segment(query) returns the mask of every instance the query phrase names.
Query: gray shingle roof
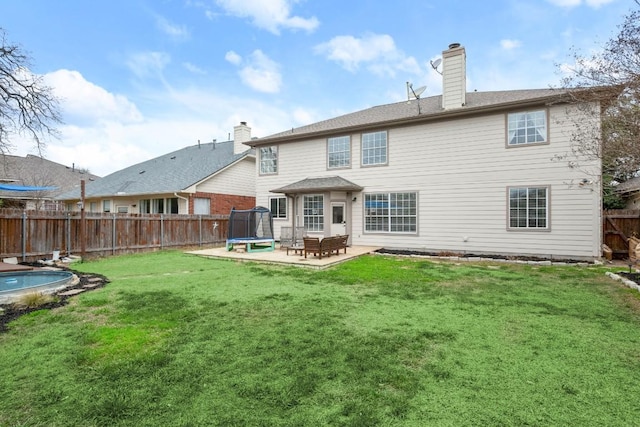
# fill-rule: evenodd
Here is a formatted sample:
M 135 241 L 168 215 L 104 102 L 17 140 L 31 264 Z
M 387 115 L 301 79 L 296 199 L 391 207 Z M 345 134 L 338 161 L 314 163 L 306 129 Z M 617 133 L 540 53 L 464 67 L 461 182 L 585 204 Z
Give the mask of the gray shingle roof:
M 233 141 L 217 143 L 205 143 L 187 147 L 137 164 L 115 172 L 95 182 L 87 182 L 85 190 L 85 197 L 104 197 L 118 195 L 142 195 L 180 192 L 201 181 L 249 154 L 250 150 L 235 155 L 233 151 Z M 80 198 L 80 189 L 77 190 L 63 194 L 59 198 L 65 200 Z
M 544 103 L 566 95 L 566 91 L 555 89 L 533 89 L 529 90 L 521 90 L 486 92 L 470 92 L 466 94 L 466 105 L 461 108 L 445 110 L 441 108 L 442 96 L 432 96 L 409 102 L 405 101 L 373 107 L 275 134 L 262 138 L 255 139 L 245 143 L 252 146 L 257 146 L 314 136 L 327 135 L 348 130 L 355 130 L 428 120 L 451 115 L 472 114 L 496 108 L 506 108 L 512 105 L 521 105 L 529 103 Z
M 7 155 L 0 155 L 0 181 L 8 184 L 41 187 L 55 187 L 55 190 L 38 191 L 37 198 L 53 198 L 76 187 L 82 179 L 87 180 L 91 179 L 98 180 L 98 176 L 79 169 L 54 162 L 35 155 L 28 155 L 24 157 Z M 0 197 L 9 198 L 31 198 L 35 193 L 28 192 L 0 191 Z
M 271 192 L 276 193 L 294 194 L 295 193 L 306 193 L 314 191 L 324 191 L 328 190 L 341 191 L 360 191 L 364 188 L 339 176 L 333 176 L 331 177 L 307 178 L 277 189 L 271 190 Z

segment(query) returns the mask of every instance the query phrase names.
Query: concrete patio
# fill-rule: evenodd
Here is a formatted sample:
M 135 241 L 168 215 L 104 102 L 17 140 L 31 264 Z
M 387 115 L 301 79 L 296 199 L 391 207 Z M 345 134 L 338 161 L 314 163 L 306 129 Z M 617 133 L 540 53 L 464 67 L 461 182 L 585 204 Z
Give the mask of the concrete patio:
M 235 249 L 228 252 L 225 247 L 221 247 L 190 251 L 185 253 L 212 258 L 231 259 L 241 261 L 248 261 L 277 264 L 303 266 L 321 269 L 329 267 L 380 249 L 380 247 L 366 246 L 351 246 L 346 249 L 346 255 L 342 249 L 339 255 L 325 256 L 321 259 L 317 256 L 308 255 L 306 259 L 303 253 L 296 253 L 291 249 L 287 255 L 287 250 L 276 245 L 275 251 L 259 252 L 247 252 L 242 249 Z

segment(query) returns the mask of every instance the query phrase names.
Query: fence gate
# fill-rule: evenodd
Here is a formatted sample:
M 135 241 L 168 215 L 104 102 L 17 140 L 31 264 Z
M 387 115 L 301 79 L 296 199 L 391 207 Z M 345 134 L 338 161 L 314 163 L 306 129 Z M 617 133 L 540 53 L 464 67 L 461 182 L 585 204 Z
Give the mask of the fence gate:
M 640 237 L 640 210 L 605 210 L 603 213 L 603 242 L 612 250 L 614 259 L 624 259 L 628 258 L 629 248 L 629 238 L 634 237 Z

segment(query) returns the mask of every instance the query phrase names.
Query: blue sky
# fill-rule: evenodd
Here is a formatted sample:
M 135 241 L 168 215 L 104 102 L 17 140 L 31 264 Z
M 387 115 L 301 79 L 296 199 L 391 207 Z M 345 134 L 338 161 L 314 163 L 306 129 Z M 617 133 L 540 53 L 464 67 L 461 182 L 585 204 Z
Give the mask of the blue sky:
M 62 101 L 61 139 L 49 141 L 44 156 L 53 161 L 85 168 L 102 176 L 133 164 L 197 143 L 228 140 L 234 125 L 245 120 L 252 129 L 252 136 L 260 137 L 369 107 L 406 100 L 406 82 L 428 87 L 422 97 L 441 94 L 441 77 L 429 66 L 453 41 L 464 45 L 467 55 L 467 89 L 479 91 L 557 87 L 563 66 L 570 66 L 572 48 L 588 55 L 617 33 L 617 27 L 635 3 L 630 0 L 393 0 L 92 0 L 0 0 L 0 23 L 10 42 L 20 44 L 33 57 L 33 72 L 42 75 Z M 16 156 L 34 152 L 32 142 L 13 140 Z

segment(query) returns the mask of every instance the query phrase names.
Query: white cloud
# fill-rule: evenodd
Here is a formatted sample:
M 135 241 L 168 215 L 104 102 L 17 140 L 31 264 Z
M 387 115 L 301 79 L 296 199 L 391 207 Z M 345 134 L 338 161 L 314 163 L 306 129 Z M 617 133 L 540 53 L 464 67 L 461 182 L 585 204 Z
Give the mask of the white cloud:
M 206 71 L 196 65 L 189 62 L 184 62 L 183 65 L 187 70 L 194 74 L 198 74 L 203 75 L 207 74 Z
M 275 34 L 279 34 L 280 28 L 284 28 L 294 30 L 304 30 L 308 32 L 312 32 L 318 27 L 319 23 L 316 17 L 306 18 L 295 16 L 291 16 L 291 6 L 298 0 L 216 0 L 216 3 L 228 13 L 228 14 L 244 18 L 250 18 L 255 26 L 271 32 Z M 209 12 L 208 16 L 212 16 Z
M 135 105 L 122 95 L 113 94 L 98 86 L 86 80 L 79 72 L 62 69 L 48 74 L 44 76 L 46 83 L 54 89 L 54 93 L 61 99 L 61 105 L 65 121 L 70 120 L 77 122 L 87 122 L 111 120 L 127 123 L 138 122 L 142 120 L 142 115 Z
M 143 53 L 132 54 L 126 62 L 126 64 L 135 75 L 141 78 L 152 76 L 156 76 L 162 72 L 166 65 L 170 63 L 171 59 L 169 54 L 162 52 L 141 52 Z
M 156 24 L 159 29 L 166 34 L 172 38 L 176 40 L 187 40 L 190 36 L 189 32 L 186 27 L 177 25 L 170 22 L 165 18 L 160 16 L 156 16 Z
M 521 41 L 512 39 L 504 39 L 500 41 L 501 48 L 505 50 L 513 50 L 520 47 L 522 45 Z
M 282 78 L 279 64 L 272 60 L 260 50 L 256 50 L 245 60 L 236 53 L 232 51 L 227 52 L 225 58 L 228 62 L 241 67 L 239 74 L 244 84 L 258 91 L 266 93 L 275 93 L 279 92 L 282 84 Z
M 393 77 L 397 71 L 409 72 L 415 74 L 421 73 L 421 68 L 416 59 L 405 54 L 397 48 L 392 37 L 385 34 L 367 34 L 359 39 L 353 36 L 337 36 L 325 43 L 320 44 L 315 47 L 315 52 L 324 55 L 328 59 L 336 62 L 349 71 L 354 72 L 359 69 L 361 64 L 366 64 L 367 68 L 374 74 Z
M 237 65 L 241 64 L 242 60 L 241 56 L 236 53 L 237 52 L 232 51 L 228 51 L 225 56 L 225 59 L 232 64 Z
M 66 165 L 89 169 L 92 173 L 103 176 L 137 163 L 195 144 L 199 141 L 208 142 L 215 138 L 221 142 L 233 137 L 233 127 L 241 121 L 247 121 L 252 130 L 252 135 L 262 137 L 313 121 L 312 115 L 299 107 L 292 106 L 285 111 L 272 104 L 253 100 L 235 90 L 220 91 L 212 87 L 151 87 L 138 95 L 148 101 L 144 115 L 124 96 L 111 93 L 106 89 L 85 80 L 77 71 L 59 70 L 45 76 L 47 85 L 51 86 L 56 94 L 64 98 L 62 105 L 65 124 L 59 127 L 62 138 L 49 140 L 43 154 L 47 159 Z M 22 138 L 12 141 L 17 148 L 11 153 L 18 155 L 37 154 L 31 141 Z

